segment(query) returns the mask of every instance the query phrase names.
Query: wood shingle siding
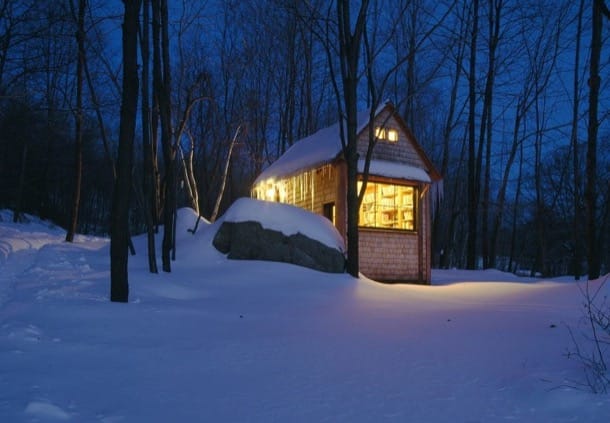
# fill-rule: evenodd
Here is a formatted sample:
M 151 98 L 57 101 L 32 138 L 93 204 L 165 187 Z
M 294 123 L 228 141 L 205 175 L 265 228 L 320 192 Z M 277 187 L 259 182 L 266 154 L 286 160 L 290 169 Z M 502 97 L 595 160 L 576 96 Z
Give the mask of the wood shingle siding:
M 419 281 L 419 272 L 417 260 L 412 259 L 418 255 L 418 237 L 416 233 L 407 234 L 396 231 L 372 230 L 361 228 L 359 238 L 359 249 L 360 271 L 369 278 L 381 281 L 399 281 L 406 282 Z
M 410 135 L 403 130 L 402 126 L 390 112 L 389 110 L 385 110 L 378 114 L 375 120 L 375 126 L 382 126 L 398 130 L 398 142 L 391 142 L 382 140 L 378 140 L 372 154 L 372 160 L 381 160 L 393 162 L 398 162 L 425 169 L 426 167 L 414 145 L 414 140 L 410 139 Z M 368 128 L 359 134 L 358 141 L 358 150 L 361 157 L 363 158 L 367 150 L 369 139 Z

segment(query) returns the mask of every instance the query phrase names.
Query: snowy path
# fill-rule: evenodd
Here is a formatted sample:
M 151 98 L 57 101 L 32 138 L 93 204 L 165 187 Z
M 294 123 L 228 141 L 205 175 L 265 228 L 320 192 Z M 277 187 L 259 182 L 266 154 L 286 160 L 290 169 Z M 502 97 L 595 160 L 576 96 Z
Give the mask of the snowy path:
M 83 286 L 83 280 L 91 271 L 91 267 L 87 262 L 90 257 L 90 251 L 95 251 L 106 246 L 109 241 L 102 239 L 77 235 L 73 244 L 64 243 L 65 231 L 52 225 L 37 220 L 29 225 L 22 225 L 18 230 L 13 226 L 0 224 L 0 310 L 7 304 L 14 293 L 15 285 L 18 280 L 30 280 L 32 286 L 43 287 L 37 292 L 38 296 L 53 293 L 54 289 L 61 291 L 67 290 L 65 285 L 66 279 Z M 107 270 L 107 260 L 102 256 L 95 260 L 101 262 L 103 271 Z
M 75 244 L 64 243 L 65 231 L 39 222 L 18 228 L 0 224 L 0 353 L 3 363 L 0 367 L 0 398 L 0 413 L 16 405 L 8 393 L 20 388 L 16 382 L 21 378 L 13 366 L 18 362 L 28 363 L 25 368 L 18 366 L 24 373 L 41 365 L 49 366 L 47 355 L 51 349 L 62 349 L 62 339 L 54 332 L 49 333 L 44 326 L 49 317 L 37 312 L 37 308 L 50 301 L 82 299 L 105 301 L 105 297 L 83 294 L 91 284 L 86 278 L 96 275 L 87 260 L 96 259 L 99 254 L 91 255 L 91 251 L 106 246 L 108 241 L 89 237 L 77 236 Z M 32 394 L 41 390 L 37 383 L 31 385 L 25 401 L 20 404 L 21 412 L 0 421 L 58 421 L 70 419 L 71 415 L 60 407 L 45 399 L 45 395 Z M 107 260 L 101 257 L 103 271 L 97 274 L 107 278 Z
M 60 241 L 59 234 L 55 235 L 50 234 L 47 230 L 38 231 L 32 227 L 30 232 L 24 233 L 22 229 L 17 229 L 11 226 L 5 225 L 0 225 L 0 309 L 4 306 L 9 299 L 14 287 L 17 277 L 32 265 L 40 248 L 49 243 L 56 243 Z M 9 216 L 5 215 L 0 215 L 0 222 Z

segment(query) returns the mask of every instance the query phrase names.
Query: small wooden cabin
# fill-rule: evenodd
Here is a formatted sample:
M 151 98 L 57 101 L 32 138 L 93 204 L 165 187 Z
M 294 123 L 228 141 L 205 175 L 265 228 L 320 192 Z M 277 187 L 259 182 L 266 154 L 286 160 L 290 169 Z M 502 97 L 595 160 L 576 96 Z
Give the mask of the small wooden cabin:
M 359 213 L 359 257 L 361 273 L 372 279 L 388 282 L 412 282 L 429 284 L 431 277 L 431 188 L 441 177 L 391 103 L 385 103 L 376 110 L 373 125 L 377 142 L 373 151 L 366 190 Z M 335 124 L 297 142 L 258 176 L 253 185 L 252 194 L 255 198 L 292 204 L 325 216 L 331 220 L 341 235 L 345 238 L 347 223 L 346 190 L 347 167 L 342 155 L 339 125 Z M 361 158 L 365 157 L 368 144 L 369 111 L 359 114 L 358 125 L 358 148 Z M 359 172 L 363 172 L 364 162 L 363 158 L 359 162 Z

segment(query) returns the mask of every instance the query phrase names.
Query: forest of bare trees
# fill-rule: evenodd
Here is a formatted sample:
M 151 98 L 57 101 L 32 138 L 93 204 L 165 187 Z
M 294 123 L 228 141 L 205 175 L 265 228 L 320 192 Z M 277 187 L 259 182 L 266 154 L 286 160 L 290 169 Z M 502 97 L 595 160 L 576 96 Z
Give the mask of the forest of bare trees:
M 191 207 L 210 220 L 237 198 L 249 195 L 250 185 L 259 172 L 297 140 L 344 117 L 351 132 L 355 110 L 363 110 L 387 99 L 394 103 L 443 176 L 435 204 L 433 265 L 437 267 L 488 268 L 545 275 L 569 274 L 594 276 L 610 271 L 610 13 L 604 0 L 383 0 L 358 2 L 310 0 L 263 0 L 251 3 L 232 0 L 126 0 L 122 3 L 93 0 L 0 0 L 0 208 L 11 208 L 16 221 L 31 212 L 66 228 L 68 242 L 76 233 L 109 234 L 111 229 L 124 234 L 117 247 L 126 256 L 130 234 L 148 233 L 150 251 L 161 248 L 162 270 L 170 271 L 172 255 L 176 253 L 174 226 L 177 207 Z M 111 226 L 113 195 L 121 204 L 122 227 Z M 154 234 L 164 230 L 162 246 L 155 246 Z M 150 272 L 157 272 L 155 254 L 150 254 Z

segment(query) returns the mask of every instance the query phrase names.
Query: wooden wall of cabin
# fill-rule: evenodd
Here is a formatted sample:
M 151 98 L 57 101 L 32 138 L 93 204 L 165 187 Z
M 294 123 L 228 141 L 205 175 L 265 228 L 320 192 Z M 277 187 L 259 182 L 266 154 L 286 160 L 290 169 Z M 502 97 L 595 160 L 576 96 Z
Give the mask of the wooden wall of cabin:
M 410 232 L 395 230 L 372 229 L 360 228 L 359 249 L 360 271 L 369 278 L 382 281 L 397 282 L 416 282 L 429 284 L 431 279 L 430 244 L 431 240 L 430 209 L 429 193 L 423 190 L 423 183 L 419 192 L 425 192 L 424 196 L 418 201 L 417 225 L 418 231 Z
M 344 173 L 342 167 L 335 164 L 329 164 L 280 181 L 285 191 L 285 198 L 283 202 L 308 210 L 320 215 L 324 215 L 324 208 L 326 204 L 334 204 L 336 226 L 340 233 L 344 236 L 345 230 L 343 222 L 345 218 L 345 213 L 341 208 L 341 204 L 337 204 L 338 193 L 343 189 L 342 185 L 345 181 Z
M 417 281 L 419 276 L 417 234 L 397 231 L 361 229 L 359 239 L 359 248 L 360 272 L 371 279 L 383 281 Z

